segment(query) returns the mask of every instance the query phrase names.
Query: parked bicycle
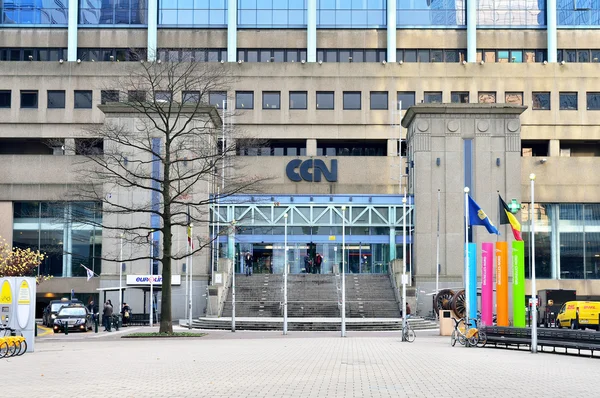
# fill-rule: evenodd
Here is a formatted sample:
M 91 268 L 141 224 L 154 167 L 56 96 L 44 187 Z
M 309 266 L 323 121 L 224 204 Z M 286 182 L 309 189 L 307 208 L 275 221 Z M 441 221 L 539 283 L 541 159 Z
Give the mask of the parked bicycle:
M 21 332 L 17 336 L 17 330 L 7 327 L 0 327 L 0 331 L 4 331 L 4 336 L 0 337 L 0 359 L 7 357 L 20 356 L 24 354 L 27 350 L 27 343 Z
M 454 318 L 455 327 L 451 335 L 451 345 L 454 347 L 457 341 L 462 345 L 484 347 L 487 342 L 487 337 L 484 331 L 480 330 L 479 325 L 479 320 L 470 318 L 462 318 L 458 320 Z M 470 326 L 475 321 L 475 327 Z M 469 327 L 466 326 L 468 323 Z
M 402 341 L 414 342 L 416 335 L 414 331 L 410 326 L 411 325 L 407 322 L 406 321 L 406 326 L 402 328 Z

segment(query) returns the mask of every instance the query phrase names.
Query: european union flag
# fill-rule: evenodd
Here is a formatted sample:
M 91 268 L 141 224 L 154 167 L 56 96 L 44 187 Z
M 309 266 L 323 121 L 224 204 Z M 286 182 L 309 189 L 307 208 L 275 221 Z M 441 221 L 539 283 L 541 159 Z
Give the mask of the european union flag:
M 487 231 L 491 234 L 495 234 L 500 235 L 500 233 L 490 220 L 489 218 L 476 202 L 468 195 L 469 203 L 469 225 L 482 225 L 486 227 Z

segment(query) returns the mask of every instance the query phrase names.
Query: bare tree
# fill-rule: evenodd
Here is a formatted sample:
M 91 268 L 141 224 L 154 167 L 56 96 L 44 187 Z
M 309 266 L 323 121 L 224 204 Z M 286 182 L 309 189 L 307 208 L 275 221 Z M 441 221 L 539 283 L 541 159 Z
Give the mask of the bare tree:
M 234 156 L 240 145 L 257 146 L 254 140 L 229 126 L 224 129 L 218 110 L 207 105 L 209 92 L 226 91 L 232 79 L 222 64 L 185 62 L 157 62 L 133 63 L 129 75 L 114 82 L 114 91 L 108 93 L 114 101 L 122 101 L 99 106 L 106 116 L 104 124 L 87 132 L 87 139 L 76 140 L 75 153 L 85 156 L 85 162 L 80 166 L 86 183 L 77 190 L 76 199 L 102 203 L 102 220 L 103 236 L 124 240 L 137 249 L 124 260 L 131 262 L 144 260 L 161 263 L 163 280 L 160 328 L 160 333 L 172 333 L 171 287 L 172 263 L 187 257 L 187 252 L 177 252 L 173 239 L 174 228 L 193 224 L 205 231 L 193 237 L 193 254 L 210 246 L 209 221 L 209 207 L 219 200 L 237 193 L 257 192 L 264 177 L 244 174 Z M 103 250 L 103 259 L 119 262 L 119 255 Z M 225 181 L 224 189 L 216 190 L 223 177 Z

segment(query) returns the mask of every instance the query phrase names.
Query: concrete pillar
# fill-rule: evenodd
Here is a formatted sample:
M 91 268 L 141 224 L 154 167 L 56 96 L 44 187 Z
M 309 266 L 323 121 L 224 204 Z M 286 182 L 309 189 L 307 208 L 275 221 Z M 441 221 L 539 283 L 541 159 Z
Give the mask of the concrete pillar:
M 13 245 L 13 203 L 9 201 L 0 202 L 0 237 L 4 239 L 11 248 Z M 36 247 L 31 247 L 34 249 Z
M 396 23 L 396 15 L 397 5 L 395 0 L 391 0 L 387 2 L 387 62 L 396 62 L 396 52 L 397 46 L 396 41 L 397 37 L 396 34 L 397 30 Z
M 158 13 L 158 0 L 148 0 L 148 19 L 147 42 L 147 58 L 149 62 L 154 62 L 157 58 L 157 51 L 158 47 L 157 42 L 157 35 Z
M 72 62 L 77 60 L 78 34 L 78 1 L 71 1 L 68 7 L 68 43 L 67 60 Z
M 64 154 L 69 156 L 74 155 L 76 154 L 75 141 L 75 139 L 71 138 L 66 138 L 64 144 Z
M 306 156 L 317 156 L 317 140 L 315 139 L 307 139 L 306 144 Z
M 477 44 L 476 38 L 477 4 L 477 0 L 467 0 L 467 9 L 466 13 L 467 19 L 467 62 L 476 62 L 476 58 Z
M 560 140 L 556 139 L 552 139 L 554 140 L 550 140 L 549 145 L 549 152 L 548 152 L 550 157 L 556 157 L 560 156 Z
M 556 0 L 547 0 L 547 5 L 546 9 L 547 15 L 547 44 L 548 62 L 557 62 L 557 7 Z
M 228 5 L 227 36 L 227 62 L 237 62 L 237 0 L 228 0 Z
M 398 139 L 388 139 L 387 142 L 387 156 L 398 156 Z
M 317 31 L 316 27 L 317 15 L 317 0 L 308 0 L 307 3 L 307 62 L 316 62 L 317 44 Z

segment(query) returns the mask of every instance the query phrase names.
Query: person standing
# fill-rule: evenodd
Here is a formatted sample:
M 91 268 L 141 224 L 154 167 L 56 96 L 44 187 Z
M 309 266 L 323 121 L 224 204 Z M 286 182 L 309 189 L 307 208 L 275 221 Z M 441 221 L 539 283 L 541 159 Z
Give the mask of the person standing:
M 252 254 L 248 251 L 248 253 L 247 251 L 244 258 L 245 266 L 245 272 L 246 276 L 251 276 L 253 271 L 253 258 Z
M 123 303 L 123 306 L 121 311 L 122 317 L 122 322 L 123 326 L 125 326 L 129 323 L 129 319 L 131 314 L 131 310 L 127 303 Z
M 103 324 L 105 328 L 104 331 L 106 331 L 111 332 L 111 327 L 113 311 L 113 307 L 109 299 L 107 301 L 104 306 L 103 313 Z
M 321 267 L 323 259 L 320 253 L 317 253 L 315 259 L 315 264 L 314 271 L 312 272 L 319 274 L 321 273 Z

